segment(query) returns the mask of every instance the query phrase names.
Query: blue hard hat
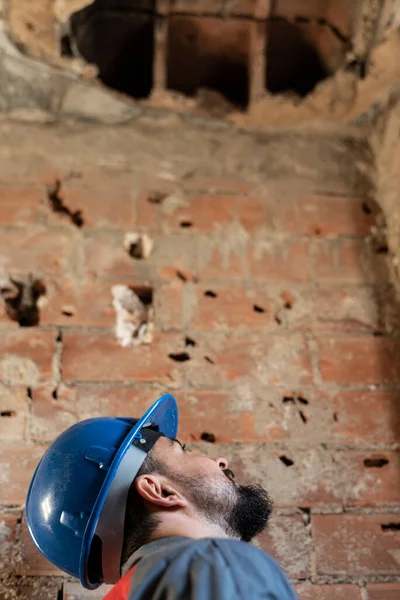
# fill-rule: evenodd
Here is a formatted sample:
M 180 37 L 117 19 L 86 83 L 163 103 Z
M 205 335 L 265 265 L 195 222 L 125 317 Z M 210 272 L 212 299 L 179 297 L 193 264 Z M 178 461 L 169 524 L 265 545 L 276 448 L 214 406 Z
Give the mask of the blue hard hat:
M 26 503 L 26 519 L 29 531 L 37 548 L 51 562 L 63 571 L 79 579 L 84 587 L 92 590 L 104 583 L 116 583 L 120 577 L 120 563 L 123 543 L 125 512 L 129 489 L 148 453 L 160 435 L 176 437 L 178 422 L 178 407 L 174 397 L 168 394 L 156 401 L 140 419 L 102 417 L 83 421 L 69 428 L 58 437 L 47 450 L 36 469 L 28 491 Z

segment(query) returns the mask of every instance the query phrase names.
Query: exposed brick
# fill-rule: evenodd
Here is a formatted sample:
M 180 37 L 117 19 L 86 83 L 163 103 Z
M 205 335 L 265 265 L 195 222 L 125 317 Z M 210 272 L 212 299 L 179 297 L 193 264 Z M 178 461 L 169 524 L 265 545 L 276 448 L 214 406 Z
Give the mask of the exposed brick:
M 85 252 L 88 270 L 90 275 L 94 275 L 100 278 L 114 279 L 130 279 L 135 278 L 148 280 L 156 278 L 161 279 L 176 279 L 176 272 L 181 271 L 194 274 L 196 270 L 196 245 L 193 241 L 193 236 L 188 234 L 170 235 L 163 237 L 156 237 L 154 249 L 148 260 L 136 260 L 129 256 L 123 245 L 123 236 L 106 233 L 98 237 L 94 237 L 85 241 Z
M 5 577 L 11 573 L 13 569 L 13 549 L 15 542 L 18 517 L 19 516 L 2 513 L 0 513 L 0 570 L 2 577 Z
M 75 232 L 65 232 L 45 230 L 27 229 L 23 231 L 6 231 L 2 233 L 0 243 L 0 262 L 4 268 L 10 270 L 12 274 L 32 272 L 35 276 L 60 276 L 70 269 L 74 268 L 76 258 L 79 254 L 79 243 L 76 238 Z
M 184 300 L 185 290 L 181 281 L 177 280 L 157 286 L 154 292 L 153 300 L 155 325 L 157 330 L 166 331 L 179 331 L 186 324 L 187 316 L 186 316 Z
M 317 281 L 325 283 L 387 283 L 389 279 L 387 264 L 387 256 L 384 254 L 377 254 L 373 249 L 370 243 L 364 240 L 352 239 L 339 239 L 334 240 L 318 241 L 314 241 L 314 274 Z
M 311 556 L 311 539 L 302 518 L 299 516 L 292 517 L 286 516 L 273 516 L 266 531 L 257 538 L 260 546 L 277 560 L 289 577 L 294 579 L 301 578 L 306 578 L 310 576 Z
M 332 398 L 331 402 L 324 405 L 326 411 L 330 411 L 333 421 L 332 437 L 343 444 L 388 444 L 397 442 L 400 428 L 398 405 L 399 395 L 398 391 L 358 390 L 356 391 L 340 391 Z
M 168 199 L 161 205 L 161 210 L 164 212 L 162 220 L 163 227 L 167 230 L 172 229 L 178 229 L 189 228 L 193 231 L 220 231 L 234 221 L 237 216 L 239 199 L 227 196 L 197 195 L 192 194 L 183 199 L 181 205 L 177 204 L 170 207 L 167 203 Z
M 40 208 L 40 204 L 43 199 L 42 189 L 27 186 L 25 187 L 0 186 L 0 225 L 15 226 L 22 226 L 34 224 L 38 219 Z
M 370 286 L 325 286 L 315 291 L 316 329 L 322 331 L 351 333 L 368 332 L 387 329 L 382 314 L 382 305 L 379 301 L 381 293 L 377 288 Z
M 267 239 L 263 240 L 255 241 L 249 246 L 248 255 L 248 262 L 250 275 L 256 280 L 287 282 L 305 282 L 309 280 L 310 276 L 310 268 L 307 244 L 301 242 Z
M 368 600 L 397 600 L 400 596 L 400 583 L 382 583 L 380 584 L 372 584 L 366 586 Z
M 90 327 L 103 327 L 110 328 L 115 325 L 115 311 L 112 305 L 111 287 L 117 282 L 108 282 L 89 279 L 84 280 L 69 278 L 65 278 L 60 282 L 50 287 L 46 294 L 46 303 L 40 312 L 40 325 Z
M 307 329 L 311 326 L 313 310 L 313 291 L 307 288 L 298 289 L 291 285 L 292 293 L 280 288 L 269 287 L 267 291 L 262 288 L 233 285 L 225 288 L 216 284 L 209 286 L 205 285 L 199 286 L 196 290 L 196 299 L 192 309 L 194 313 L 191 323 L 191 327 L 196 330 L 249 330 L 277 330 L 281 328 L 296 329 Z
M 299 198 L 299 203 L 302 225 L 302 233 L 313 236 L 329 236 L 329 237 L 342 235 L 351 236 L 363 236 L 368 234 L 376 221 L 376 215 L 371 205 L 371 212 L 367 213 L 363 210 L 363 200 L 354 198 L 311 195 Z
M 307 346 L 303 337 L 299 335 L 277 336 L 263 336 L 239 334 L 228 335 L 214 333 L 213 336 L 202 337 L 194 336 L 198 343 L 196 347 L 190 350 L 190 354 L 194 360 L 185 363 L 187 380 L 193 385 L 202 387 L 206 381 L 208 385 L 235 385 L 241 381 L 256 381 L 264 385 L 271 384 L 306 385 L 311 383 L 312 377 L 310 359 Z M 290 364 L 290 370 L 286 367 Z
M 46 443 L 52 442 L 57 435 L 80 420 L 97 415 L 90 413 L 92 406 L 85 401 L 80 404 L 77 401 L 75 389 L 61 385 L 56 388 L 54 385 L 44 385 L 32 391 L 32 411 L 29 432 L 31 437 L 35 442 Z
M 300 600 L 362 600 L 360 588 L 355 585 L 321 585 L 301 584 L 294 587 Z
M 246 258 L 247 238 L 238 232 L 235 227 L 232 230 L 225 232 L 223 236 L 197 236 L 198 254 L 198 275 L 201 280 L 214 280 L 218 281 L 231 280 L 243 280 L 247 271 L 246 264 Z
M 252 441 L 254 437 L 254 414 L 250 407 L 235 408 L 233 396 L 237 396 L 235 392 L 230 392 L 207 390 L 194 390 L 181 393 L 179 429 L 180 438 L 189 441 L 199 441 L 203 433 L 209 433 L 214 435 L 217 442 L 235 442 Z
M 14 38 L 18 40 L 20 44 L 27 48 L 37 56 L 43 54 L 52 55 L 56 48 L 55 28 L 53 22 L 52 0 L 42 0 L 33 3 L 28 0 L 10 0 L 9 13 L 10 24 Z
M 399 514 L 369 514 L 367 515 L 312 515 L 312 531 L 317 553 L 317 561 L 316 566 L 318 575 L 336 575 L 352 577 L 363 576 L 385 576 L 398 575 L 398 562 L 397 558 L 399 546 L 400 531 L 382 531 L 382 527 L 391 523 L 399 523 Z
M 176 336 L 157 335 L 151 345 L 124 348 L 119 345 L 114 335 L 106 333 L 67 332 L 64 337 L 64 348 L 62 360 L 62 372 L 66 382 L 77 381 L 166 382 L 174 381 L 176 376 L 179 380 L 179 370 L 176 363 L 168 357 L 170 353 L 179 352 L 174 346 L 178 340 Z
M 16 566 L 16 571 L 18 575 L 28 575 L 41 576 L 62 575 L 61 571 L 58 569 L 43 556 L 36 547 L 29 533 L 25 519 L 23 519 L 21 529 L 20 542 L 17 549 Z
M 340 337 L 327 339 L 322 338 L 317 341 L 318 347 L 321 374 L 324 381 L 341 385 L 395 383 L 400 381 L 400 339 L 373 337 Z
M 184 189 L 189 192 L 198 192 L 214 194 L 216 193 L 221 194 L 227 194 L 246 195 L 251 193 L 253 188 L 252 184 L 239 178 L 231 177 L 212 177 L 208 178 L 204 177 L 191 176 L 184 179 L 183 182 Z
M 333 452 L 314 447 L 304 450 L 299 450 L 298 446 L 276 449 L 272 445 L 254 444 L 222 446 L 212 448 L 215 455 L 226 456 L 230 461 L 233 471 L 238 473 L 238 479 L 250 483 L 259 483 L 267 488 L 273 496 L 276 506 L 289 507 L 319 507 L 329 505 L 368 506 L 397 504 L 400 491 L 400 484 L 398 474 L 400 460 L 398 452 L 369 452 L 349 451 Z M 366 467 L 363 462 L 366 460 L 387 461 L 382 467 Z
M 87 590 L 82 587 L 79 582 L 66 581 L 64 584 L 64 591 L 63 600 L 102 600 L 114 586 L 102 585 L 101 587 L 94 591 Z
M 0 437 L 2 443 L 10 441 L 23 440 L 25 435 L 26 426 L 29 413 L 27 390 L 23 387 L 17 388 L 10 388 L 0 384 Z
M 56 580 L 47 578 L 31 577 L 22 577 L 19 590 L 21 600 L 57 600 L 59 591 L 61 588 L 61 584 Z
M 0 504 L 12 506 L 20 505 L 25 502 L 28 487 L 36 467 L 43 455 L 45 448 L 39 446 L 25 445 L 4 445 L 0 447 L 0 463 L 2 466 L 1 474 L 0 499 Z
M 3 353 L 0 363 L 0 380 L 6 384 L 17 385 L 25 385 L 31 387 L 36 385 L 40 382 L 52 380 L 53 374 L 52 361 L 55 348 L 55 332 L 51 331 L 43 331 L 32 329 L 22 329 L 18 330 L 2 330 L 2 347 Z
M 49 286 L 46 296 L 47 301 L 40 313 L 40 325 L 110 328 L 115 327 L 116 313 L 112 305 L 112 287 L 122 282 L 117 280 L 104 281 L 87 278 L 85 280 L 66 278 L 56 285 Z M 165 294 L 161 292 L 166 299 L 165 306 L 160 307 L 164 320 L 173 323 L 173 315 L 167 317 L 166 314 L 169 308 L 175 307 L 176 313 L 179 309 L 179 304 L 176 308 L 174 303 L 178 298 L 178 294 L 171 296 L 169 306 L 167 302 L 169 289 L 166 285 Z M 133 279 L 121 281 L 140 295 L 144 291 L 151 290 L 151 286 L 146 285 Z

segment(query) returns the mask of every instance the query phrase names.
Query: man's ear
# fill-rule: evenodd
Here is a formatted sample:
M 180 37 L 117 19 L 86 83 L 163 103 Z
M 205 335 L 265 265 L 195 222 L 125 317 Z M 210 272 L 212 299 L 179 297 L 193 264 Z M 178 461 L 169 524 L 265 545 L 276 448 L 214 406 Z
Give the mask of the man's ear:
M 187 506 L 187 500 L 175 487 L 165 480 L 165 478 L 156 474 L 146 474 L 138 477 L 135 482 L 136 490 L 143 499 L 144 501 L 154 505 L 166 508 L 175 508 Z

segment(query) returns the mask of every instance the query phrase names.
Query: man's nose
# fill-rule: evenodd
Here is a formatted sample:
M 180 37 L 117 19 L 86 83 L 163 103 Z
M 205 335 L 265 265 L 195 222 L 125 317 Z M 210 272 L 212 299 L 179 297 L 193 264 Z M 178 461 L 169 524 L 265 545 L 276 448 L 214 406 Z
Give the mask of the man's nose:
M 215 460 L 221 470 L 227 469 L 229 464 L 226 458 L 222 457 L 217 457 Z

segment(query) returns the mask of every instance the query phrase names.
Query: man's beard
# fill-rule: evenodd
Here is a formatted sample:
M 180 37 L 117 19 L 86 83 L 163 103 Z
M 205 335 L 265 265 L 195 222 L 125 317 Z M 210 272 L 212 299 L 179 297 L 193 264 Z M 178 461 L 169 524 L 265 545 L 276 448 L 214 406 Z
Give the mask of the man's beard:
M 190 478 L 179 475 L 176 479 L 181 485 L 184 492 L 188 497 L 195 509 L 210 522 L 220 526 L 229 537 L 249 542 L 266 528 L 272 511 L 272 502 L 266 490 L 258 485 L 236 485 L 233 480 L 233 473 L 227 469 L 220 475 L 204 476 L 196 478 Z

